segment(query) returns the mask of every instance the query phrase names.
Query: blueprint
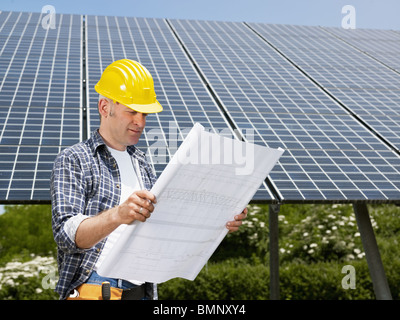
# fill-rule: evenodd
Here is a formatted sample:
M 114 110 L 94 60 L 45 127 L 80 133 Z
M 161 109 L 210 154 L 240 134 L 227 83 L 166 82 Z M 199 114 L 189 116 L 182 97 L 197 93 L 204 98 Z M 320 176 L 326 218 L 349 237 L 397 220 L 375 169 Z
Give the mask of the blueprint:
M 194 280 L 227 233 L 226 223 L 243 211 L 278 160 L 284 151 L 283 149 L 273 149 L 225 137 L 205 131 L 201 124 L 196 124 L 191 130 L 158 179 L 151 191 L 158 199 L 150 219 L 143 223 L 137 222 L 128 225 L 98 270 L 99 275 L 110 277 L 160 283 L 176 277 Z

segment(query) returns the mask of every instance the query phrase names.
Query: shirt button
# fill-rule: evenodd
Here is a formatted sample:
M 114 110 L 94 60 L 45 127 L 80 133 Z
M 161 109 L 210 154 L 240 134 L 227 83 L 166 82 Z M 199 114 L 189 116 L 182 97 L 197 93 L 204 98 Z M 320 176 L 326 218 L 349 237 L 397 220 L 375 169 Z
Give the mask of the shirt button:
M 116 188 L 120 188 L 120 185 L 118 184 L 117 183 Z

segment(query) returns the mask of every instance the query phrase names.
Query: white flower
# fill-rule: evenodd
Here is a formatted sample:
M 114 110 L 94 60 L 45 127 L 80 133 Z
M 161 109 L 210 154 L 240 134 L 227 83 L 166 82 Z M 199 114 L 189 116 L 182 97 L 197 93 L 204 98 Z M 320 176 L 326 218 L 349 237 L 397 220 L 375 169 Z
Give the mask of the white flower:
M 338 242 L 340 243 L 339 244 L 342 246 L 346 246 L 346 242 L 342 240 Z
M 358 232 L 357 231 L 354 235 L 354 237 L 360 237 L 360 233 Z
M 14 286 L 15 283 L 14 282 L 12 279 L 7 279 L 9 280 L 5 281 L 5 284 L 10 286 Z
M 253 228 L 253 223 L 252 222 L 248 220 L 244 220 L 243 223 L 247 225 L 247 227 L 251 228 L 252 226 Z
M 307 237 L 309 235 L 306 231 L 304 234 L 303 232 L 303 237 Z
M 310 248 L 314 248 L 318 246 L 316 243 L 312 243 L 311 245 L 310 243 Z
M 256 234 L 258 233 L 254 233 L 254 234 L 249 236 L 249 239 L 252 240 L 256 240 L 258 235 Z

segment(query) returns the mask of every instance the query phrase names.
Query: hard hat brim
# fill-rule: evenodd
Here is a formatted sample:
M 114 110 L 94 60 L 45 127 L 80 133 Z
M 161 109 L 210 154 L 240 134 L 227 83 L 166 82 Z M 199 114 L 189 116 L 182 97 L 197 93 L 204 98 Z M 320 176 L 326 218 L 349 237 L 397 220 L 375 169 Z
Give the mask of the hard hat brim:
M 156 100 L 154 103 L 150 104 L 131 104 L 127 105 L 123 104 L 127 107 L 137 112 L 148 114 L 151 113 L 158 113 L 162 111 L 163 109 L 163 108 L 160 103 Z

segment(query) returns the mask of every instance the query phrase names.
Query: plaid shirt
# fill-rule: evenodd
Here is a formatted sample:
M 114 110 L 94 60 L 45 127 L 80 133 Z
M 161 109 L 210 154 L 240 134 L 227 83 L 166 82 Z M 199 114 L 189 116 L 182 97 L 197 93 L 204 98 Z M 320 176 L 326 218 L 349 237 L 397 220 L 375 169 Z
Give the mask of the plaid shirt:
M 51 177 L 52 223 L 54 238 L 58 247 L 58 255 L 57 259 L 59 272 L 59 279 L 55 291 L 60 294 L 60 299 L 66 299 L 70 292 L 88 279 L 107 239 L 101 241 L 90 249 L 79 249 L 75 243 L 75 235 L 80 222 L 89 217 L 111 208 L 119 204 L 121 191 L 121 180 L 116 161 L 111 155 L 97 130 L 92 133 L 91 137 L 87 140 L 65 149 L 56 157 Z M 145 158 L 145 154 L 132 145 L 126 149 L 133 159 L 137 159 L 139 164 L 141 177 L 145 188 L 150 190 L 156 180 L 156 176 Z M 153 298 L 153 285 L 147 284 L 148 293 Z

